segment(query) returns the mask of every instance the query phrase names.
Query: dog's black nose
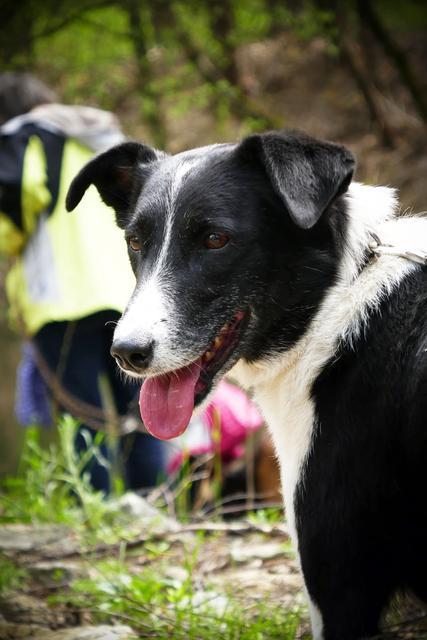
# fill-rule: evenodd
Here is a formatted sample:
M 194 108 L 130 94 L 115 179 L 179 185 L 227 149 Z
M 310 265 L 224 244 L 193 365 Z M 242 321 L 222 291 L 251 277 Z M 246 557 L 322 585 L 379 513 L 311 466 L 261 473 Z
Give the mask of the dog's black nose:
M 110 352 L 112 356 L 116 359 L 118 363 L 122 368 L 137 372 L 143 371 L 149 364 L 152 358 L 154 349 L 154 341 L 150 341 L 142 345 L 140 344 L 136 345 L 134 341 L 114 340 Z

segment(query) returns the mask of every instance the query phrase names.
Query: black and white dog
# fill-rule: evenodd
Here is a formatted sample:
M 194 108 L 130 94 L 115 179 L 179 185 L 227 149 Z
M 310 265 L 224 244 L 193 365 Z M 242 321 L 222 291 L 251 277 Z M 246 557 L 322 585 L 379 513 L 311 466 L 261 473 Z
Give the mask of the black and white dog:
M 76 176 L 68 195 L 67 207 L 74 209 L 92 182 L 105 202 L 116 210 L 117 222 L 125 231 L 137 288 L 115 332 L 112 353 L 125 373 L 146 378 L 139 403 L 147 429 L 160 438 L 172 438 L 184 430 L 196 405 L 202 403 L 220 377 L 228 372 L 254 393 L 270 427 L 281 466 L 282 480 L 289 525 L 300 560 L 308 596 L 314 639 L 353 640 L 375 634 L 383 611 L 396 589 L 408 589 L 427 602 L 427 271 L 421 254 L 427 247 L 427 218 L 398 216 L 395 193 L 390 189 L 351 183 L 355 159 L 346 148 L 293 132 L 272 132 L 248 137 L 239 144 L 219 144 L 170 156 L 138 143 L 127 142 L 95 158 Z

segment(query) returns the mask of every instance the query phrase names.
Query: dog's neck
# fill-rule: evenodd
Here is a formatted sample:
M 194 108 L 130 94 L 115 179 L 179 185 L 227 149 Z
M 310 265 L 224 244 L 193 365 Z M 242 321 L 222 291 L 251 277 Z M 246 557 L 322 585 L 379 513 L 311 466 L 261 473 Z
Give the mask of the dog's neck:
M 396 201 L 393 190 L 354 185 L 346 196 L 349 219 L 348 231 L 336 281 L 329 289 L 305 332 L 292 348 L 274 357 L 251 363 L 240 360 L 229 374 L 244 387 L 253 391 L 255 399 L 262 411 L 271 433 L 280 464 L 288 524 L 294 544 L 298 548 L 294 510 L 294 491 L 304 472 L 304 464 L 312 444 L 312 437 L 316 424 L 316 410 L 311 391 L 314 382 L 323 369 L 334 357 L 340 345 L 356 346 L 357 339 L 362 333 L 373 310 L 378 308 L 384 296 L 393 291 L 407 274 L 420 266 L 397 255 L 383 255 L 369 260 L 369 246 L 373 233 L 388 240 L 413 242 L 416 237 L 427 237 L 427 218 L 396 218 Z
M 378 307 L 383 296 L 390 293 L 408 272 L 417 267 L 416 263 L 399 255 L 382 255 L 374 256 L 371 247 L 374 238 L 381 238 L 380 242 L 407 249 L 420 248 L 420 238 L 427 238 L 427 219 L 419 217 L 401 217 L 397 215 L 398 203 L 395 190 L 385 187 L 375 187 L 353 183 L 345 197 L 348 217 L 348 223 L 342 256 L 336 280 L 327 293 L 306 331 L 294 346 L 282 354 L 251 363 L 240 360 L 229 374 L 247 389 L 271 384 L 277 376 L 283 376 L 288 371 L 300 378 L 302 386 L 309 388 L 326 363 L 333 357 L 340 343 L 346 343 L 352 346 L 362 331 L 372 310 Z M 424 249 L 427 249 L 427 240 L 424 240 Z

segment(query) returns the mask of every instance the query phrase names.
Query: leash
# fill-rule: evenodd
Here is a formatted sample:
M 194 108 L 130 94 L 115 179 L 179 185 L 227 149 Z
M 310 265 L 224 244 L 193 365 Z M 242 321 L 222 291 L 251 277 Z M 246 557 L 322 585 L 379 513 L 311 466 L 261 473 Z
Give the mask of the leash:
M 80 422 L 88 426 L 94 430 L 106 432 L 108 425 L 114 423 L 114 427 L 117 435 L 121 437 L 135 431 L 139 431 L 146 433 L 145 427 L 132 410 L 132 406 L 130 406 L 126 414 L 121 416 L 112 417 L 103 409 L 81 400 L 66 389 L 61 382 L 61 371 L 56 371 L 52 370 L 36 345 L 33 341 L 32 343 L 36 364 L 44 381 L 49 389 L 52 399 L 57 406 L 56 409 L 62 409 L 68 412 Z
M 380 241 L 379 237 L 372 233 L 371 234 L 373 241 L 368 246 L 373 254 L 378 257 L 382 255 L 394 255 L 422 265 L 427 265 L 427 251 L 419 250 L 403 250 L 390 244 L 385 244 Z

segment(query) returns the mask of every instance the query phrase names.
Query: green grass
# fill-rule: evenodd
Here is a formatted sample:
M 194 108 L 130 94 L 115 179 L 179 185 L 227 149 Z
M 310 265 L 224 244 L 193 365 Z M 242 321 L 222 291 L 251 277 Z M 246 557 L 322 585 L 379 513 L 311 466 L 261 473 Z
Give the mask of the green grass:
M 23 585 L 28 576 L 26 570 L 17 566 L 9 559 L 6 556 L 0 555 L 0 596 L 10 592 L 19 590 Z
M 218 590 L 200 568 L 215 538 L 197 534 L 188 542 L 157 538 L 128 550 L 126 545 L 141 529 L 119 512 L 113 501 L 92 489 L 85 468 L 92 455 L 100 456 L 98 440 L 90 444 L 89 451 L 80 457 L 76 454 L 74 446 L 77 423 L 66 415 L 59 424 L 59 444 L 42 447 L 37 429 L 27 431 L 19 472 L 16 476 L 6 478 L 0 486 L 0 523 L 45 523 L 66 525 L 78 534 L 81 544 L 81 562 L 84 577 L 73 580 L 67 587 L 59 586 L 49 600 L 85 613 L 94 622 L 120 622 L 130 625 L 140 638 L 214 640 L 220 636 L 225 640 L 274 640 L 294 640 L 300 619 L 299 610 L 285 610 L 277 600 L 257 597 L 256 591 L 238 593 L 231 585 Z M 15 590 L 24 590 L 30 579 L 26 572 L 7 558 L 0 557 L 0 594 Z M 252 521 L 263 524 L 278 522 L 282 517 L 281 510 L 263 510 L 251 514 Z M 105 543 L 115 543 L 107 557 L 99 560 L 91 553 L 100 542 L 105 552 Z M 185 521 L 189 514 L 181 513 Z M 220 550 L 222 541 L 216 540 Z
M 88 443 L 88 449 L 81 457 L 76 453 L 74 442 L 78 425 L 74 419 L 65 415 L 58 426 L 59 442 L 44 449 L 40 443 L 40 431 L 35 427 L 27 430 L 18 472 L 16 476 L 8 476 L 0 483 L 0 524 L 13 522 L 63 524 L 71 527 L 84 538 L 90 541 L 113 541 L 125 533 L 122 528 L 116 526 L 119 519 L 117 508 L 100 492 L 95 491 L 90 484 L 89 475 L 85 470 L 90 459 L 95 456 L 102 461 L 102 456 L 99 449 L 100 439 Z
M 58 598 L 80 610 L 90 610 L 95 620 L 101 622 L 124 621 L 129 623 L 141 638 L 152 637 L 161 640 L 166 638 L 216 640 L 220 636 L 225 640 L 265 640 L 277 638 L 284 640 L 294 640 L 300 619 L 300 611 L 286 611 L 281 607 L 267 601 L 248 598 L 246 593 L 240 598 L 231 592 L 221 593 L 207 587 L 201 589 L 193 573 L 196 557 L 193 552 L 186 555 L 183 561 L 183 577 L 167 577 L 160 566 L 144 568 L 136 572 L 123 558 L 99 562 L 91 567 L 91 577 L 74 582 L 69 593 Z

